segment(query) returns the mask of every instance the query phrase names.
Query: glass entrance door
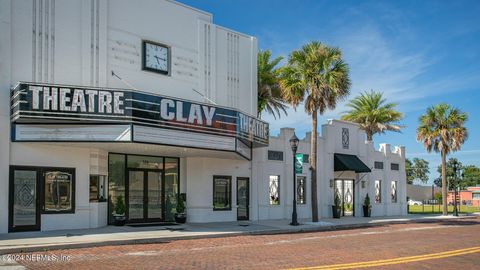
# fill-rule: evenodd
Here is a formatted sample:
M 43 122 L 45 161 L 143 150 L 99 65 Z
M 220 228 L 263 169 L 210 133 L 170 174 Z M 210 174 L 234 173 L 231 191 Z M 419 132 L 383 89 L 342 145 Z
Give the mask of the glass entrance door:
M 147 185 L 148 189 L 147 198 L 147 218 L 151 220 L 154 219 L 162 219 L 163 209 L 163 203 L 162 175 L 160 172 L 148 171 L 147 174 Z
M 11 167 L 10 174 L 9 208 L 9 231 L 13 232 L 20 231 L 27 231 L 40 230 L 40 223 L 39 194 L 39 188 L 37 171 L 26 168 L 15 167 Z
M 249 220 L 249 178 L 237 178 L 237 220 Z
M 128 184 L 128 219 L 131 221 L 138 220 L 140 221 L 144 219 L 144 171 L 129 171 Z
M 335 180 L 335 191 L 339 194 L 341 202 L 342 208 L 342 216 L 353 216 L 354 214 L 354 181 L 352 180 Z
M 150 170 L 146 169 L 144 170 L 129 170 L 128 177 L 128 221 L 133 222 L 146 222 L 163 221 L 163 176 L 161 170 Z

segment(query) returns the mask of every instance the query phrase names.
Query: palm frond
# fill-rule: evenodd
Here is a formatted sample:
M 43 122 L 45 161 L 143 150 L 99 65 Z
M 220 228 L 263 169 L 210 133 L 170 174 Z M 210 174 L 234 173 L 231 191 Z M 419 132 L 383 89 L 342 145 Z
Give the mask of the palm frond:
M 387 102 L 382 93 L 371 90 L 372 91 L 366 91 L 348 102 L 345 106 L 351 109 L 343 113 L 341 119 L 353 122 L 360 124 L 360 126 L 367 134 L 367 139 L 371 140 L 374 134 L 382 134 L 387 131 L 400 132 L 404 126 L 398 123 L 403 117 L 403 113 L 396 111 L 396 103 L 385 103 Z
M 280 85 L 279 76 L 279 71 L 276 67 L 283 58 L 281 57 L 277 57 L 271 60 L 271 52 L 267 50 L 258 52 L 257 65 L 258 70 L 257 81 L 258 98 L 257 105 L 258 116 L 261 116 L 262 111 L 265 111 L 274 116 L 274 118 L 280 117 L 282 112 L 286 115 L 287 104 L 283 98 Z
M 457 108 L 452 107 L 445 103 L 440 103 L 427 109 L 424 115 L 420 116 L 419 121 L 419 126 L 417 129 L 417 140 L 422 142 L 427 151 L 441 152 L 445 154 L 459 150 L 468 137 L 468 132 L 464 125 L 468 119 L 468 115 L 462 112 Z

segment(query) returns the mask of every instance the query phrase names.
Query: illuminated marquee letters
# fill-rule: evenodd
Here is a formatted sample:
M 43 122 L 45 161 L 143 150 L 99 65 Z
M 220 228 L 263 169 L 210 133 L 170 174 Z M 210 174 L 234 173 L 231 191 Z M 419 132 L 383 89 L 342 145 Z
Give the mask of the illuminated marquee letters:
M 118 114 L 124 114 L 123 104 L 124 93 L 120 91 L 87 90 L 83 89 L 75 89 L 59 87 L 28 86 L 32 94 L 32 109 L 35 110 L 51 111 L 95 113 Z M 42 106 L 40 106 L 40 99 L 42 102 Z

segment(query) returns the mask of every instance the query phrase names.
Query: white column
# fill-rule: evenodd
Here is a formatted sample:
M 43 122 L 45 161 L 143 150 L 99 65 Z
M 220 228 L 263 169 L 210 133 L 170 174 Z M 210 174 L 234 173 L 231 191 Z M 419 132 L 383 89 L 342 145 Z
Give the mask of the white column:
M 10 121 L 9 117 L 10 113 L 10 102 L 11 72 L 11 38 L 2 38 L 0 42 L 0 47 L 3 47 L 0 51 L 0 80 L 0 101 L 2 102 L 0 108 L 0 193 L 0 233 L 6 233 L 8 230 L 8 199 L 9 167 L 10 139 Z M 0 36 L 5 37 L 11 37 L 11 0 L 0 0 Z

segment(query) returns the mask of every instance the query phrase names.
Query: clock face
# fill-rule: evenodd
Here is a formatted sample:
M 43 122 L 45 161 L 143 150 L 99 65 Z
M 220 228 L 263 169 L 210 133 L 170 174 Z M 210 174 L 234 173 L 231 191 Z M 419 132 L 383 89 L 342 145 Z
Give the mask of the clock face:
M 164 74 L 169 74 L 169 49 L 167 46 L 144 41 L 143 45 L 144 53 L 143 58 L 144 56 L 143 63 L 143 69 L 151 71 L 158 72 Z

